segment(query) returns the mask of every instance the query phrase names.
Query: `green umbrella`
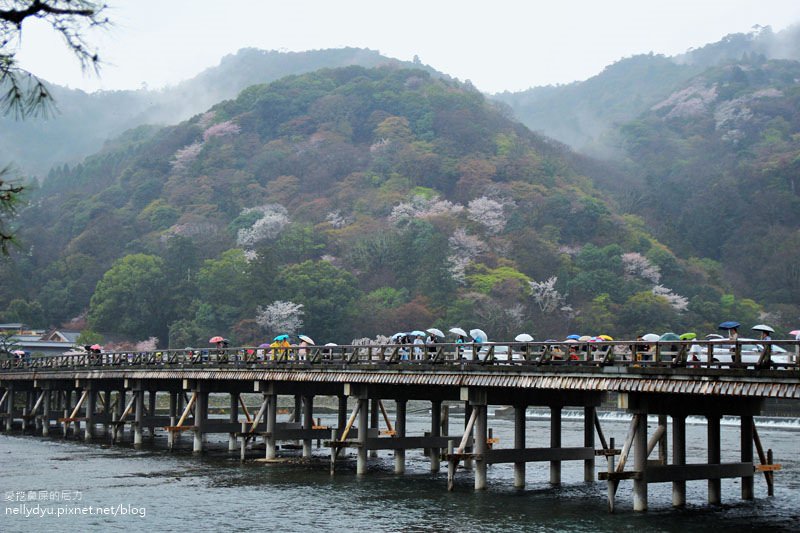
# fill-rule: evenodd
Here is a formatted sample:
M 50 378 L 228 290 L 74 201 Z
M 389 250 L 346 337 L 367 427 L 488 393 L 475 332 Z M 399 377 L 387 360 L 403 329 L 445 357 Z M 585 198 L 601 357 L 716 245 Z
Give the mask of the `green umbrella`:
M 664 333 L 659 339 L 659 341 L 675 341 L 680 340 L 680 337 L 676 334 L 672 332 L 667 332 L 669 333 Z
M 679 339 L 682 340 L 693 340 L 697 338 L 697 337 L 696 333 L 692 332 L 688 332 L 680 335 Z

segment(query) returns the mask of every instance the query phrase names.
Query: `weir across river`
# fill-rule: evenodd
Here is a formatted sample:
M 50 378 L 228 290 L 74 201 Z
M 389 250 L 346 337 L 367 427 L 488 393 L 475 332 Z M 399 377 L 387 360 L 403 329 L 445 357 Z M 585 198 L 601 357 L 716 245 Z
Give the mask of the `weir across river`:
M 127 425 L 135 446 L 142 446 L 145 430 L 165 432 L 171 448 L 184 431 L 193 434 L 193 451 L 203 452 L 208 434 L 228 434 L 230 452 L 238 451 L 243 459 L 256 441 L 263 438 L 266 460 L 277 459 L 281 446 L 301 446 L 303 457 L 311 457 L 313 440 L 323 440 L 330 449 L 331 473 L 343 448 L 356 449 L 356 474 L 366 474 L 369 457 L 379 450 L 393 450 L 396 473 L 404 473 L 406 449 L 425 449 L 432 473 L 440 471 L 442 460 L 448 467 L 448 488 L 452 489 L 459 464 L 473 472 L 475 490 L 486 489 L 488 464 L 513 463 L 515 487 L 524 487 L 526 462 L 548 462 L 550 483 L 560 484 L 563 461 L 583 461 L 585 481 L 606 480 L 610 509 L 614 508 L 616 489 L 621 481 L 632 480 L 634 510 L 647 510 L 649 483 L 672 483 L 673 506 L 686 504 L 686 481 L 707 479 L 709 504 L 721 504 L 721 479 L 741 478 L 741 499 L 753 499 L 755 474 L 762 471 L 771 494 L 776 466 L 761 444 L 754 421 L 768 398 L 800 401 L 800 369 L 796 356 L 798 341 L 780 341 L 790 355 L 780 362 L 773 361 L 770 343 L 755 362 L 744 361 L 738 344 L 728 353 L 714 355 L 713 344 L 707 342 L 701 360 L 691 360 L 688 342 L 658 344 L 647 360 L 624 342 L 600 342 L 578 348 L 575 361 L 567 357 L 572 346 L 565 343 L 485 343 L 481 345 L 436 344 L 434 348 L 396 345 L 291 347 L 268 351 L 252 348 L 63 355 L 30 360 L 4 361 L 0 367 L 0 411 L 6 432 L 19 428 L 48 436 L 56 431 L 93 440 L 100 425 L 115 443 L 122 440 Z M 622 448 L 605 437 L 596 411 L 610 394 L 616 396 L 619 407 L 633 415 Z M 704 462 L 686 464 L 686 417 L 699 415 L 707 419 L 707 456 Z M 498 447 L 488 428 L 488 406 L 508 406 L 515 418 L 513 446 Z M 549 447 L 526 448 L 526 409 L 532 407 L 550 410 Z M 740 425 L 739 458 L 733 462 L 721 461 L 720 422 L 723 416 L 739 417 Z M 573 407 L 583 412 L 583 447 L 562 447 L 562 411 Z M 421 435 L 406 434 L 406 413 L 409 400 L 430 402 L 430 430 Z M 314 412 L 315 397 L 333 397 L 337 408 L 337 424 L 322 427 Z M 289 422 L 278 422 L 279 396 L 293 397 L 295 407 Z M 451 428 L 449 408 L 456 401 L 465 408 L 464 427 Z M 209 416 L 209 398 L 225 398 L 224 418 Z M 242 394 L 255 393 L 261 401 L 256 413 L 247 409 Z M 169 414 L 157 414 L 157 395 L 168 396 Z M 657 416 L 658 427 L 648 435 L 647 415 Z M 383 402 L 394 402 L 388 411 Z

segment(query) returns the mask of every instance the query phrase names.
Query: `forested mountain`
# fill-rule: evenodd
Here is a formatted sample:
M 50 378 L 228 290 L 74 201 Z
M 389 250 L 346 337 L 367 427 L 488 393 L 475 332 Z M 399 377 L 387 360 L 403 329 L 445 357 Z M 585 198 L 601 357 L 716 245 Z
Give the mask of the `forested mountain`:
M 61 167 L 33 194 L 32 204 L 17 220 L 23 251 L 1 265 L 0 301 L 10 302 L 2 318 L 54 325 L 85 313 L 92 328 L 138 340 L 153 336 L 175 347 L 199 344 L 215 333 L 229 336 L 235 343 L 255 343 L 287 327 L 287 319 L 303 319 L 302 331 L 324 343 L 431 326 L 483 327 L 492 338 L 508 338 L 524 330 L 539 336 L 561 336 L 571 331 L 626 336 L 649 330 L 711 329 L 725 315 L 745 322 L 758 320 L 759 304 L 728 294 L 720 265 L 703 259 L 683 260 L 650 235 L 641 216 L 619 214 L 606 195 L 575 169 L 577 159 L 566 147 L 534 134 L 508 117 L 472 87 L 416 70 L 347 68 L 322 70 L 252 87 L 179 125 L 164 128 L 142 127 L 127 132 L 76 167 Z
M 772 59 L 800 60 L 800 26 L 793 26 L 775 34 L 769 27 L 756 27 L 749 34 L 731 34 L 716 42 L 674 57 L 650 54 L 622 59 L 588 80 L 557 86 L 536 87 L 522 92 L 495 94 L 493 98 L 508 105 L 520 121 L 531 129 L 568 144 L 577 150 L 602 156 L 618 155 L 605 137 L 619 125 L 634 119 L 695 76 L 709 68 L 714 68 L 730 62 Z
M 235 97 L 243 89 L 251 85 L 270 82 L 288 75 L 310 72 L 318 69 L 357 65 L 368 67 L 387 65 L 424 67 L 382 56 L 379 52 L 366 49 L 344 48 L 338 49 L 298 52 L 285 52 L 244 49 L 223 58 L 219 64 L 178 85 L 159 90 L 100 91 L 92 94 L 49 84 L 56 103 L 55 108 L 45 115 L 18 122 L 13 116 L 0 117 L 0 144 L 3 148 L 1 165 L 13 163 L 22 175 L 45 177 L 53 165 L 74 164 L 100 149 L 104 142 L 131 128 L 146 124 L 175 124 L 223 100 Z
M 766 60 L 761 56 L 711 69 L 693 78 L 648 111 L 619 129 L 622 146 L 630 161 L 628 168 L 636 177 L 621 188 L 610 182 L 606 183 L 626 210 L 641 216 L 660 239 L 681 255 L 703 257 L 719 261 L 738 292 L 771 304 L 773 310 L 785 304 L 797 318 L 800 301 L 800 79 L 800 61 Z

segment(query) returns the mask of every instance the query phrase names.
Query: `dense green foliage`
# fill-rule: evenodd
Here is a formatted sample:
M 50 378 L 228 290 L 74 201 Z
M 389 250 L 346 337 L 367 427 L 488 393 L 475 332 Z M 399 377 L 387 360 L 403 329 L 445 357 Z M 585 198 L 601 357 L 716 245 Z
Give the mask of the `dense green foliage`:
M 88 312 L 89 325 L 96 331 L 140 340 L 155 336 L 174 347 L 196 345 L 219 333 L 241 343 L 258 343 L 274 334 L 262 312 L 277 301 L 302 304 L 303 332 L 324 343 L 431 326 L 480 326 L 493 338 L 509 338 L 523 330 L 542 336 L 562 335 L 574 330 L 623 336 L 659 329 L 712 328 L 721 316 L 743 318 L 740 309 L 758 309 L 757 303 L 728 296 L 716 261 L 683 261 L 644 230 L 643 216 L 618 216 L 612 203 L 572 166 L 570 152 L 514 123 L 471 87 L 432 77 L 424 71 L 351 67 L 295 76 L 244 90 L 240 96 L 174 127 L 133 129 L 75 167 L 60 167 L 33 195 L 33 204 L 20 215 L 20 236 L 27 252 L 1 264 L 0 300 L 11 302 L 4 316 L 30 317 L 52 326 Z

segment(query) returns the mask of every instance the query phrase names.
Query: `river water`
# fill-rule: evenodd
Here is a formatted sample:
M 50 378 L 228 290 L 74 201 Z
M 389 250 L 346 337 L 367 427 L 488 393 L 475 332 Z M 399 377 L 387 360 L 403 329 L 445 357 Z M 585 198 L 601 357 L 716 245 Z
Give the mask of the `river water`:
M 583 483 L 583 462 L 562 462 L 562 486 L 549 485 L 549 463 L 528 463 L 526 489 L 514 489 L 512 465 L 491 465 L 488 472 L 489 490 L 474 492 L 472 472 L 458 470 L 455 491 L 446 491 L 446 463 L 439 474 L 430 474 L 428 461 L 419 450 L 408 450 L 405 475 L 394 475 L 393 453 L 383 451 L 369 461 L 368 475 L 356 476 L 354 455 L 346 455 L 338 464 L 336 475 L 330 476 L 328 450 L 315 448 L 312 461 L 301 461 L 297 450 L 280 451 L 281 456 L 299 459 L 276 463 L 249 461 L 241 465 L 237 453 L 228 454 L 226 436 L 210 436 L 209 452 L 199 457 L 191 454 L 191 435 L 184 435 L 177 450 L 168 452 L 162 435 L 139 451 L 127 444 L 112 446 L 100 439 L 92 443 L 17 434 L 0 435 L 0 494 L 4 500 L 0 516 L 0 531 L 102 531 L 115 530 L 188 531 L 217 531 L 274 530 L 283 532 L 398 531 L 422 532 L 503 531 L 523 532 L 534 531 L 698 531 L 710 529 L 800 531 L 800 419 L 756 420 L 761 439 L 784 469 L 776 474 L 775 497 L 768 497 L 763 476 L 755 478 L 756 501 L 741 501 L 739 479 L 722 480 L 723 505 L 708 507 L 706 481 L 687 482 L 687 509 L 677 510 L 671 508 L 671 483 L 649 485 L 649 512 L 632 512 L 631 482 L 621 482 L 617 496 L 617 513 L 608 513 L 605 482 Z M 706 428 L 701 418 L 687 420 L 687 462 L 702 462 L 705 456 Z M 541 447 L 549 444 L 549 423 L 544 412 L 529 411 L 527 447 Z M 722 462 L 738 461 L 738 420 L 722 421 Z M 629 419 L 622 413 L 608 413 L 600 417 L 606 438 L 615 437 L 618 447 L 624 441 Z M 583 446 L 582 421 L 567 415 L 563 423 L 563 446 Z M 489 425 L 500 440 L 498 447 L 510 447 L 513 442 L 513 420 L 493 417 Z M 430 425 L 428 412 L 409 410 L 407 434 L 420 436 Z M 462 416 L 451 414 L 451 434 L 464 425 Z M 322 423 L 335 425 L 335 417 L 327 414 Z M 605 460 L 598 457 L 597 469 L 606 469 Z M 654 418 L 649 424 L 651 433 L 657 424 Z

